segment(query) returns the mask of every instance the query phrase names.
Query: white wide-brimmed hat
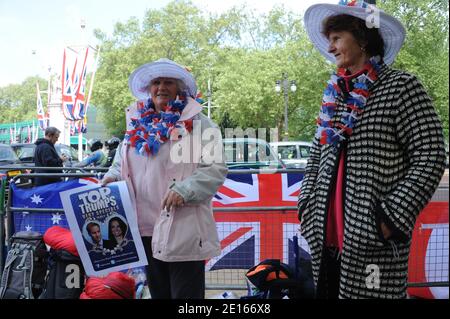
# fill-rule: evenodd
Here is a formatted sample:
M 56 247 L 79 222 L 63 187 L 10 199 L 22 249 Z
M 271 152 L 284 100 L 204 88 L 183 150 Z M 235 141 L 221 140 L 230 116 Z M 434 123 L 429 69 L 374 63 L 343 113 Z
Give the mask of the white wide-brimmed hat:
M 148 87 L 151 81 L 161 77 L 179 79 L 187 86 L 187 92 L 191 97 L 195 97 L 197 93 L 197 87 L 193 75 L 184 67 L 171 60 L 163 58 L 156 61 L 142 65 L 132 72 L 129 78 L 128 82 L 131 93 L 140 100 L 148 99 L 150 95 L 148 91 Z
M 374 26 L 379 28 L 380 34 L 384 42 L 385 50 L 383 59 L 386 64 L 392 64 L 396 56 L 400 50 L 405 39 L 406 33 L 405 29 L 399 20 L 387 14 L 380 9 L 363 1 L 341 1 L 338 5 L 328 4 L 315 4 L 308 8 L 304 17 L 305 27 L 309 37 L 317 49 L 330 61 L 334 63 L 336 62 L 334 55 L 328 52 L 329 45 L 329 41 L 323 33 L 323 21 L 327 18 L 334 15 L 345 14 L 359 18 Z

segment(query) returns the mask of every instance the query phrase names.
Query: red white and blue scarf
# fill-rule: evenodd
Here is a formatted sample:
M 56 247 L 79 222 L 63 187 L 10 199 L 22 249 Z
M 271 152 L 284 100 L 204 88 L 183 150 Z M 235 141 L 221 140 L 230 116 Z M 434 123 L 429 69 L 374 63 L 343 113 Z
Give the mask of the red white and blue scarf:
M 380 57 L 372 57 L 362 70 L 353 75 L 346 75 L 345 69 L 338 69 L 337 73 L 333 73 L 328 83 L 323 95 L 322 104 L 317 123 L 318 127 L 315 135 L 320 139 L 320 145 L 331 144 L 336 146 L 339 142 L 344 140 L 352 134 L 355 124 L 360 117 L 364 109 L 370 93 L 369 89 L 378 76 L 380 68 Z M 342 115 L 342 123 L 337 123 L 333 119 L 337 107 L 336 100 L 341 93 L 344 97 L 344 102 L 347 106 L 347 110 Z
M 174 100 L 169 102 L 167 106 L 160 112 L 156 112 L 154 104 L 151 98 L 146 102 L 138 102 L 138 111 L 140 115 L 138 118 L 131 118 L 131 125 L 133 129 L 126 132 L 125 136 L 125 140 L 129 142 L 136 150 L 139 155 L 155 156 L 158 152 L 162 144 L 169 140 L 178 140 L 187 135 L 192 131 L 192 118 L 184 121 L 179 121 L 181 115 L 188 101 L 186 94 Z

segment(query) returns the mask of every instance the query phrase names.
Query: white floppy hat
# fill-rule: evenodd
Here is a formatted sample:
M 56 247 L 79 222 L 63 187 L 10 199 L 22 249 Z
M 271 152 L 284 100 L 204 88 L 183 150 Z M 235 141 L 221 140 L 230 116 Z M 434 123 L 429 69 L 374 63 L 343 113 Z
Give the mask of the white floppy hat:
M 197 87 L 193 75 L 185 68 L 171 60 L 163 58 L 156 61 L 142 65 L 132 72 L 129 78 L 128 82 L 131 93 L 140 100 L 148 99 L 150 96 L 148 90 L 148 86 L 152 80 L 161 77 L 179 79 L 186 85 L 188 93 L 191 97 L 195 97 L 197 93 Z
M 319 4 L 313 5 L 306 10 L 304 18 L 305 27 L 309 37 L 317 49 L 330 61 L 334 63 L 336 62 L 334 55 L 328 52 L 329 42 L 327 38 L 322 33 L 322 22 L 327 18 L 334 15 L 345 14 L 350 15 L 375 24 L 379 24 L 379 31 L 384 42 L 385 50 L 383 59 L 386 64 L 392 64 L 395 58 L 402 46 L 406 35 L 406 31 L 400 21 L 381 10 L 361 0 L 348 3 L 341 0 L 339 5 L 327 4 Z

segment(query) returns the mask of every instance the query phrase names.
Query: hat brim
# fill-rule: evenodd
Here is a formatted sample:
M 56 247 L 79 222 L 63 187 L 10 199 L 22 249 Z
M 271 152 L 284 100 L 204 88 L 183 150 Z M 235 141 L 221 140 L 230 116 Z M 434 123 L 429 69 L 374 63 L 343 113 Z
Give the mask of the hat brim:
M 385 53 L 383 59 L 386 64 L 392 64 L 401 48 L 405 39 L 406 33 L 405 29 L 402 24 L 398 20 L 379 9 L 374 14 L 370 9 L 340 5 L 326 4 L 317 4 L 309 7 L 305 13 L 304 20 L 307 33 L 310 39 L 323 56 L 333 63 L 337 63 L 334 55 L 328 52 L 329 42 L 322 32 L 323 27 L 322 22 L 327 18 L 334 15 L 343 14 L 351 15 L 366 21 L 369 16 L 375 14 L 379 13 L 379 28 L 380 34 L 383 39 L 385 47 Z
M 131 73 L 128 82 L 131 93 L 138 99 L 141 100 L 147 99 L 151 96 L 148 91 L 148 86 L 152 80 L 162 77 L 168 78 L 172 78 L 180 80 L 186 85 L 189 95 L 195 97 L 197 93 L 197 88 L 194 77 L 189 71 L 174 63 L 155 61 L 157 62 L 148 63 L 139 67 Z

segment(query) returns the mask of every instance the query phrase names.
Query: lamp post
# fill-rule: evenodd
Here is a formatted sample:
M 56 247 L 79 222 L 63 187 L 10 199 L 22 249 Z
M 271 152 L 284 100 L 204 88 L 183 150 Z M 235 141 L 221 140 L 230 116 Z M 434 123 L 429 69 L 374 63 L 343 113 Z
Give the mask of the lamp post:
M 283 88 L 284 98 L 284 132 L 283 141 L 288 141 L 289 137 L 288 128 L 288 95 L 289 83 L 288 74 L 283 72 L 282 76 L 282 80 L 277 80 L 276 83 L 275 90 L 278 94 Z M 296 81 L 291 79 L 290 84 L 290 89 L 293 93 L 297 90 Z

